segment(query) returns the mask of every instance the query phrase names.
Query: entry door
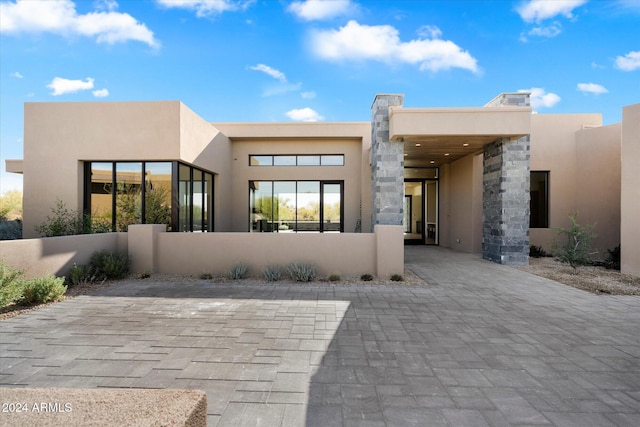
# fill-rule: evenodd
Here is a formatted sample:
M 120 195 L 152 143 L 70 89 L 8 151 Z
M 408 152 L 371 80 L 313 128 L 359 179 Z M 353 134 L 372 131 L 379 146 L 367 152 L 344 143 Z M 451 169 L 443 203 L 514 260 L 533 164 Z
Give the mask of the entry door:
M 405 180 L 404 187 L 404 210 L 403 215 L 404 237 L 405 244 L 417 244 L 438 245 L 438 180 L 412 179 L 414 180 Z

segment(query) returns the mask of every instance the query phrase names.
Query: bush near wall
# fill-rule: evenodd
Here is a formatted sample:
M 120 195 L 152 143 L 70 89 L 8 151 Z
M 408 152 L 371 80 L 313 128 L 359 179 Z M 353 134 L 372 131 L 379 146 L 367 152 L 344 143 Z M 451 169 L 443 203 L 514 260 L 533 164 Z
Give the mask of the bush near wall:
M 35 278 L 30 280 L 25 279 L 22 271 L 11 267 L 5 264 L 4 260 L 0 260 L 0 308 L 13 303 L 24 304 L 31 304 L 52 302 L 61 300 L 67 288 L 64 284 L 64 278 L 58 278 L 52 275 L 48 276 Z

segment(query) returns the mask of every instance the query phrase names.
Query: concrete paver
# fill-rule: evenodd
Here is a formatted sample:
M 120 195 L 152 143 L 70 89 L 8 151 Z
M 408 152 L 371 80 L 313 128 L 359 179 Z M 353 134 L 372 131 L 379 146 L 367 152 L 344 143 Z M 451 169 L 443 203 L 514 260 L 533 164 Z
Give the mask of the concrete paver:
M 315 426 L 412 426 L 595 425 L 640 426 L 640 297 L 594 295 L 467 255 L 439 248 L 406 247 L 405 265 L 429 283 L 423 286 L 338 285 L 332 284 L 217 284 L 201 280 L 182 283 L 128 281 L 0 323 L 0 387 L 111 387 L 204 389 L 207 393 L 209 426 Z

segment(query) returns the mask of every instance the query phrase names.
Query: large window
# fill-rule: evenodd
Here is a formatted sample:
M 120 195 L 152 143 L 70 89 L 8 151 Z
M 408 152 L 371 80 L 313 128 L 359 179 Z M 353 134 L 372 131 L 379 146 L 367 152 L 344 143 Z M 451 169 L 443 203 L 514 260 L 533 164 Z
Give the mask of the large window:
M 249 231 L 256 232 L 343 232 L 343 181 L 249 181 L 249 208 L 250 220 Z
M 166 224 L 169 231 L 213 231 L 213 174 L 179 162 L 160 162 L 128 161 L 126 162 L 85 162 L 85 196 L 84 211 L 94 229 L 118 231 L 126 231 L 130 224 Z
M 549 228 L 549 171 L 531 171 L 530 176 L 530 228 Z

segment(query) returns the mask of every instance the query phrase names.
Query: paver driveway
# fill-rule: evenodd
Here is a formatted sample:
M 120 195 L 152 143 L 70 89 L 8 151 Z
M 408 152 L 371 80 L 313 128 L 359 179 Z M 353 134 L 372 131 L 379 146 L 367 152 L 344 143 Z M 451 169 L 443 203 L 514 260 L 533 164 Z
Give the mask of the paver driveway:
M 639 426 L 640 418 L 640 297 L 597 296 L 467 255 L 436 248 L 407 247 L 406 265 L 430 283 L 426 286 L 357 286 L 323 284 L 223 285 L 200 281 L 184 283 L 124 282 L 97 292 L 1 322 L 0 381 L 2 386 L 195 388 L 207 391 L 209 425 L 322 426 L 440 426 L 554 425 L 559 426 Z

